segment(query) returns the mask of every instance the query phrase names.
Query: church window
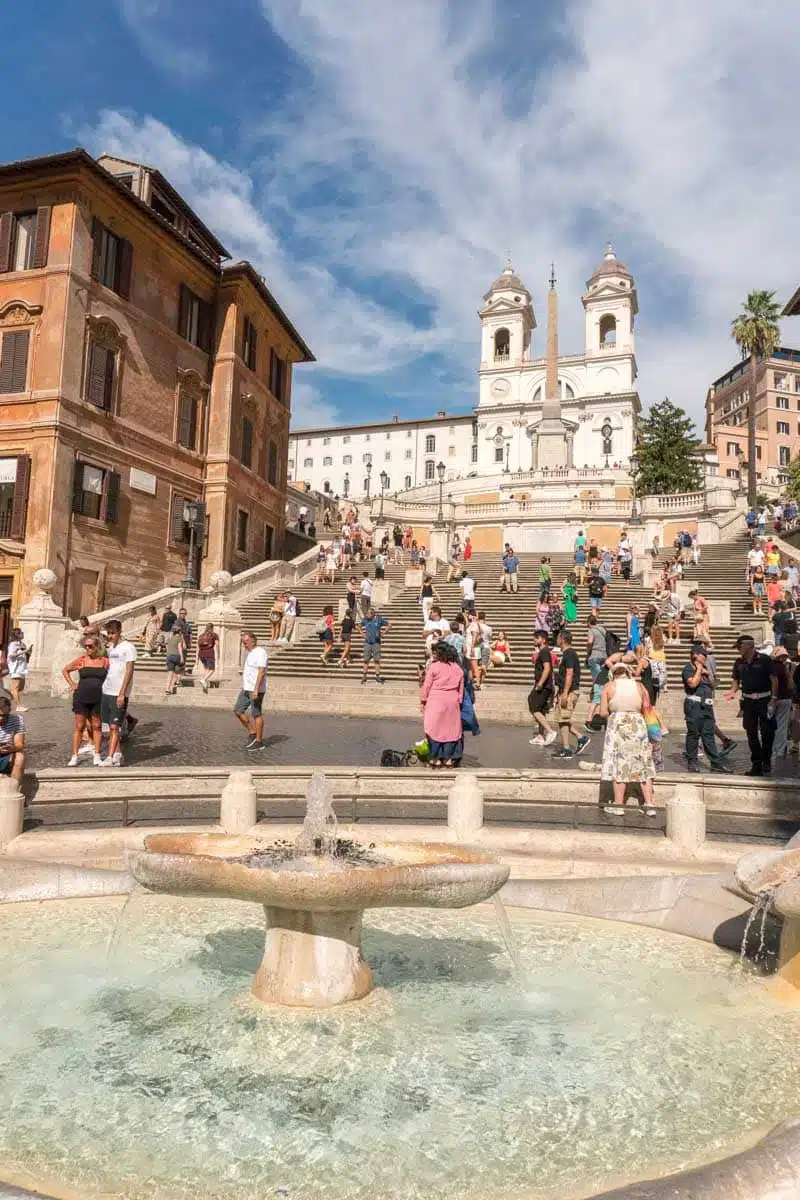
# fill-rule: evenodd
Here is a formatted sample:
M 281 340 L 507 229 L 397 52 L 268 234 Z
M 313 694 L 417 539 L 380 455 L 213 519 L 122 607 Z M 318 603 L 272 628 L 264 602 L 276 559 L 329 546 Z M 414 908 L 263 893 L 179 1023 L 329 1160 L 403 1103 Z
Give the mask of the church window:
M 508 360 L 510 353 L 510 335 L 509 330 L 505 328 L 501 328 L 496 331 L 494 335 L 494 355 L 495 361 L 499 361 Z
M 426 481 L 430 481 L 434 479 L 435 475 L 435 464 L 433 460 L 427 460 L 425 464 L 425 477 Z
M 471 448 L 471 462 L 475 465 L 478 461 L 478 444 L 473 444 Z
M 406 474 L 404 484 L 405 482 L 405 489 L 410 489 L 412 486 L 412 477 Z
M 425 453 L 435 453 L 436 448 L 435 435 L 427 435 L 426 438 Z
M 600 320 L 599 330 L 600 342 L 601 348 L 610 348 L 616 346 L 616 332 L 617 328 L 616 319 L 612 314 L 605 314 Z
M 502 464 L 504 461 L 504 447 L 501 445 L 495 447 L 494 457 L 496 463 Z

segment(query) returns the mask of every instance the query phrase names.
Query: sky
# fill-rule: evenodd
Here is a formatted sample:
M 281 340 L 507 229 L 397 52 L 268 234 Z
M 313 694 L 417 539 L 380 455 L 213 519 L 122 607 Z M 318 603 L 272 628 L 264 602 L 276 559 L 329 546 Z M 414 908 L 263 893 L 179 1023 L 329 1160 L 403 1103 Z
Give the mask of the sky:
M 750 289 L 771 289 L 784 301 L 800 283 L 800 214 L 794 144 L 800 97 L 800 6 L 794 1 L 673 0 L 666 6 L 631 0 L 221 0 L 82 0 L 79 21 L 69 0 L 44 0 L 19 8 L 4 26 L 4 84 L 13 102 L 0 129 L 0 160 L 9 161 L 80 145 L 155 164 L 234 254 L 253 261 L 318 358 L 294 371 L 294 427 L 470 411 L 477 401 L 478 308 L 508 254 L 533 295 L 538 322 L 533 353 L 543 353 L 547 279 L 554 260 L 560 296 L 562 354 L 583 350 L 581 294 L 609 239 L 636 280 L 638 384 L 644 407 L 668 394 L 701 424 L 706 388 L 738 359 L 729 326 Z M 782 324 L 783 345 L 800 345 L 800 318 Z

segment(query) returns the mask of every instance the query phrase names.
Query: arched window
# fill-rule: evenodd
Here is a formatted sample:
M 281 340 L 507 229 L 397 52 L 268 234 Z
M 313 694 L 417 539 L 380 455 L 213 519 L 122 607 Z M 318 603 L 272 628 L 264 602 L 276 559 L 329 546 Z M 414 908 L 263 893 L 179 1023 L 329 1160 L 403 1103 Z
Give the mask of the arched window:
M 331 486 L 330 481 L 326 480 L 323 483 L 323 490 L 326 494 L 330 494 L 331 490 Z
M 434 435 L 427 435 L 426 438 L 425 452 L 429 454 L 434 454 L 436 449 L 436 440 Z
M 406 490 L 410 489 L 412 486 L 412 478 L 409 474 L 405 476 L 404 486 Z
M 494 335 L 494 356 L 495 360 L 508 360 L 510 353 L 510 335 L 509 330 L 505 328 L 501 328 L 496 331 Z
M 573 387 L 568 383 L 563 380 L 559 379 L 558 383 L 562 402 L 572 400 L 576 397 Z M 543 399 L 544 391 L 543 385 L 539 385 L 534 392 L 532 398 L 532 404 L 541 403 Z
M 609 348 L 616 346 L 616 333 L 617 327 L 616 318 L 611 314 L 606 314 L 600 319 L 599 330 L 600 344 L 601 348 Z
M 425 477 L 426 481 L 432 481 L 435 477 L 435 464 L 433 460 L 427 460 L 425 464 Z
M 362 490 L 365 495 L 367 494 L 370 484 L 369 478 L 364 478 L 362 486 Z

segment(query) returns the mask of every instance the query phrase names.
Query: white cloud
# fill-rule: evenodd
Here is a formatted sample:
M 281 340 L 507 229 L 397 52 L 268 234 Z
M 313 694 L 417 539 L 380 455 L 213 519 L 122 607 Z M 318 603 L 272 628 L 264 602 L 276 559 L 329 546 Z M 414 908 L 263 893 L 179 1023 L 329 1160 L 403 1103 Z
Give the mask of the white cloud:
M 336 424 L 340 419 L 340 414 L 334 405 L 325 399 L 319 389 L 295 376 L 292 383 L 292 404 L 291 425 L 293 429 L 322 427 Z
M 119 0 L 120 14 L 147 58 L 168 75 L 185 82 L 193 82 L 207 73 L 209 66 L 209 56 L 205 50 L 189 45 L 185 16 L 181 19 L 179 13 L 177 24 L 173 0 Z

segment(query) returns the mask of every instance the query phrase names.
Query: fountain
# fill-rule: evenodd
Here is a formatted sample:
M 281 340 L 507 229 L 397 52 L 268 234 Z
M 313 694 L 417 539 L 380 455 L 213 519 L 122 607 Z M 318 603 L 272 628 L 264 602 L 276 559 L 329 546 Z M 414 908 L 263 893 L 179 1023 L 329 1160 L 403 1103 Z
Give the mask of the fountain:
M 751 920 L 761 913 L 762 925 L 771 910 L 783 919 L 777 975 L 795 990 L 800 997 L 800 847 L 797 834 L 786 848 L 778 850 L 757 850 L 744 855 L 737 864 L 735 871 L 736 885 L 732 889 L 755 904 Z
M 296 843 L 275 843 L 261 837 L 218 834 L 157 834 L 145 838 L 145 850 L 132 857 L 131 869 L 136 881 L 151 891 L 183 896 L 232 898 L 260 903 L 264 908 L 267 926 L 264 955 L 253 982 L 252 993 L 266 1003 L 315 1008 L 329 1007 L 364 998 L 373 988 L 372 973 L 362 954 L 362 921 L 364 909 L 409 907 L 462 908 L 492 897 L 507 880 L 510 871 L 488 852 L 434 843 L 371 843 L 368 847 L 338 836 L 330 783 L 320 774 L 310 780 L 304 826 Z

